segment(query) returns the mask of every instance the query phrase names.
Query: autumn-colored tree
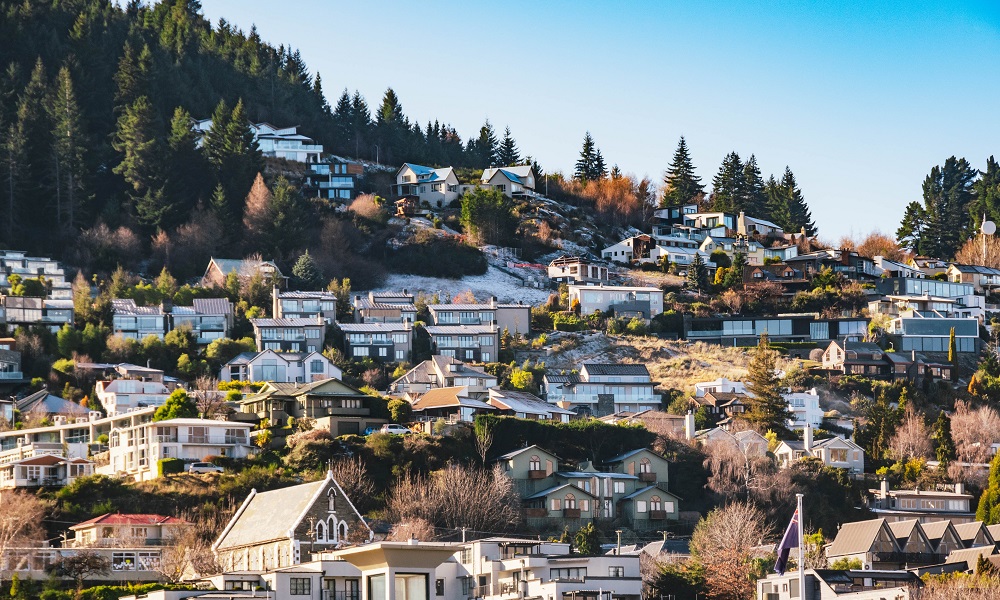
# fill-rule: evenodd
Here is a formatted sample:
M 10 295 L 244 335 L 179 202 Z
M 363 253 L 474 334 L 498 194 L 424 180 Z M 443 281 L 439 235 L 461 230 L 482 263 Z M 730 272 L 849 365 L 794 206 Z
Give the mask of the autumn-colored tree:
M 247 196 L 243 219 L 246 239 L 251 243 L 258 242 L 262 243 L 273 221 L 273 195 L 265 183 L 262 175 L 258 173 Z
M 713 510 L 696 525 L 690 544 L 691 554 L 705 569 L 705 581 L 709 598 L 722 600 L 741 600 L 753 597 L 756 586 L 755 550 L 772 532 L 764 513 L 751 503 L 735 502 L 724 507 Z
M 844 236 L 840 241 L 841 248 L 850 249 L 865 257 L 872 258 L 879 256 L 895 261 L 904 261 L 907 256 L 906 252 L 898 243 L 894 237 L 879 230 L 875 230 L 862 237 Z

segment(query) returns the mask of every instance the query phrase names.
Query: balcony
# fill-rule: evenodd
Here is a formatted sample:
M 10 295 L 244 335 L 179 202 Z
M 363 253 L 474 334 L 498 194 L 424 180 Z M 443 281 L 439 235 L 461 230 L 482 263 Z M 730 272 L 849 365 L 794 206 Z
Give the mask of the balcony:
M 638 475 L 639 481 L 647 483 L 655 483 L 657 480 L 657 476 L 655 472 L 640 472 Z
M 946 554 L 928 553 L 898 552 L 872 552 L 872 562 L 879 562 L 897 563 L 910 565 L 917 564 L 938 564 L 943 563 L 946 557 Z
M 533 469 L 528 471 L 528 480 L 535 480 L 544 479 L 547 475 L 546 470 L 537 469 Z
M 359 590 L 353 591 L 335 591 L 331 593 L 331 590 L 324 589 L 320 591 L 322 600 L 360 600 L 361 595 Z
M 649 520 L 664 520 L 668 517 L 666 511 L 660 510 L 650 510 L 649 513 Z
M 533 507 L 531 508 L 525 508 L 525 516 L 529 518 L 544 518 L 548 516 L 548 512 L 545 508 L 537 507 Z
M 581 509 L 577 508 L 563 508 L 563 517 L 568 518 L 577 519 L 581 517 Z
M 0 373 L 0 380 L 18 380 L 23 379 L 23 373 L 20 371 L 5 371 Z

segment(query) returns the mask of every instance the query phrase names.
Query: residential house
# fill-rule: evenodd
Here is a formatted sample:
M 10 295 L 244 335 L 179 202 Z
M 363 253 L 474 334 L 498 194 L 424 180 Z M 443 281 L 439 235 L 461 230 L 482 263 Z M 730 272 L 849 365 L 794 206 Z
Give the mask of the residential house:
M 276 352 L 272 350 L 265 350 L 261 352 L 248 352 L 239 354 L 224 365 L 219 372 L 219 381 L 239 381 L 256 382 L 267 381 L 281 383 L 303 383 L 328 379 L 342 379 L 342 370 L 320 352 Z
M 345 543 L 370 541 L 374 534 L 329 470 L 326 477 L 319 481 L 263 492 L 251 491 L 234 515 L 212 547 L 219 564 L 227 571 L 258 571 L 293 566 L 309 560 L 305 545 L 313 552 L 326 548 L 335 548 Z
M 399 322 L 380 322 L 376 321 L 360 323 L 339 323 L 338 328 L 344 333 L 345 352 L 347 356 L 356 359 L 361 359 L 368 357 L 385 362 L 404 362 L 410 360 L 413 347 L 413 327 L 411 321 Z
M 392 194 L 396 197 L 416 196 L 420 202 L 427 202 L 436 208 L 441 208 L 460 197 L 459 180 L 453 168 L 449 167 L 436 169 L 410 163 L 404 163 L 397 173 L 396 182 L 392 187 Z
M 719 392 L 741 394 L 746 394 L 746 387 L 744 382 L 738 381 L 731 381 L 724 377 L 720 377 L 719 379 L 708 382 L 701 382 L 694 384 L 695 392 L 695 397 L 701 397 L 710 392 Z
M 544 489 L 549 484 L 542 482 L 559 470 L 559 459 L 555 454 L 537 445 L 532 445 L 506 453 L 498 457 L 497 462 L 503 469 L 505 473 L 515 484 L 521 497 L 526 497 Z
M 25 417 L 29 415 L 45 418 L 63 417 L 71 419 L 89 416 L 90 410 L 76 403 L 51 394 L 45 389 L 43 389 L 15 401 L 15 408 Z
M 917 382 L 946 380 L 950 380 L 952 367 L 951 363 L 930 360 L 923 354 L 912 351 L 908 354 L 904 352 L 897 352 L 885 353 L 884 358 L 891 364 L 891 380 L 908 380 Z
M 635 530 L 654 530 L 664 527 L 668 520 L 675 521 L 679 520 L 679 509 L 681 498 L 666 490 L 664 486 L 654 485 L 645 486 L 627 495 L 618 502 L 619 514 L 628 521 Z
M 272 314 L 276 318 L 286 318 L 290 319 L 303 318 L 314 319 L 321 316 L 328 325 L 336 322 L 336 295 L 330 292 L 318 291 L 291 291 L 283 292 L 275 285 L 272 290 Z
M 699 249 L 700 244 L 681 236 L 672 236 L 668 239 L 658 238 L 656 246 L 650 250 L 648 258 L 639 259 L 639 263 L 649 263 L 661 265 L 666 261 L 668 265 L 673 264 L 683 269 L 694 261 L 696 256 L 700 255 L 703 262 L 708 263 L 711 256 Z
M 282 283 L 287 279 L 274 262 L 251 258 L 243 259 L 225 259 L 212 257 L 201 280 L 200 285 L 207 288 L 212 287 L 224 287 L 227 276 L 231 273 L 236 273 L 241 285 L 245 285 L 255 276 L 259 275 L 266 282 L 277 282 Z
M 527 335 L 530 331 L 530 306 L 522 303 L 498 303 L 495 296 L 485 303 L 428 304 L 427 307 L 434 325 L 495 325 L 499 332 L 507 331 L 511 335 L 519 333 Z
M 781 440 L 774 452 L 781 468 L 789 468 L 794 462 L 806 458 L 817 458 L 826 467 L 846 469 L 852 477 L 861 477 L 864 472 L 864 450 L 853 441 L 839 437 L 834 437 L 818 440 L 813 440 L 813 430 L 811 425 L 807 423 L 803 431 L 803 440 Z
M 763 317 L 728 316 L 698 317 L 685 316 L 683 321 L 684 337 L 691 341 L 700 341 L 730 346 L 757 346 L 761 334 L 766 332 L 772 342 L 811 342 L 825 345 L 831 340 L 841 339 L 858 340 L 864 339 L 868 332 L 868 319 L 863 317 L 841 318 L 820 318 L 816 313 L 805 313 Z
M 269 350 L 285 352 L 304 352 L 309 353 L 322 351 L 326 333 L 327 324 L 322 315 L 310 318 L 258 318 L 249 320 L 254 330 L 254 334 L 258 351 Z
M 740 237 L 732 237 L 707 235 L 700 245 L 700 250 L 710 255 L 716 251 L 723 251 L 731 260 L 735 258 L 736 254 L 744 254 L 748 265 L 762 265 L 765 257 L 764 246 L 756 240 Z
M 876 255 L 873 259 L 876 267 L 876 271 L 880 272 L 880 276 L 884 278 L 927 278 L 926 274 L 918 268 L 902 262 L 892 260 L 880 255 Z
M 866 570 L 882 570 L 933 565 L 949 562 L 956 552 L 976 548 L 984 548 L 989 555 L 995 553 L 995 542 L 982 522 L 971 522 L 955 526 L 949 521 L 942 521 L 923 523 L 916 519 L 889 522 L 884 518 L 842 524 L 834 541 L 826 550 L 827 561 L 831 563 L 841 559 L 858 559 Z
M 570 284 L 569 289 L 569 301 L 571 305 L 579 301 L 580 313 L 584 315 L 590 315 L 596 311 L 612 313 L 620 317 L 636 317 L 649 320 L 663 312 L 663 304 L 664 292 L 658 288 L 639 286 L 607 286 L 603 285 L 593 286 Z
M 71 299 L 57 299 L 0 295 L 0 325 L 6 325 L 10 331 L 18 327 L 44 327 L 54 334 L 64 325 L 73 325 L 74 319 L 73 303 Z
M 535 174 L 531 165 L 518 165 L 520 166 L 496 167 L 485 168 L 479 182 L 481 187 L 499 191 L 508 197 L 522 196 L 534 192 L 535 186 Z
M 277 127 L 266 122 L 250 123 L 250 128 L 263 156 L 268 157 L 303 163 L 319 163 L 323 150 L 323 146 L 318 144 L 311 138 L 299 133 L 297 126 L 283 127 Z M 195 122 L 194 129 L 199 138 L 197 142 L 199 146 L 203 145 L 205 136 L 212 127 L 212 119 L 203 119 Z
M 789 392 L 781 394 L 787 402 L 789 410 L 793 416 L 788 422 L 789 427 L 796 430 L 803 430 L 807 422 L 813 429 L 822 427 L 824 413 L 819 404 L 819 397 L 816 388 L 812 388 L 804 392 Z
M 786 263 L 774 263 L 759 265 L 748 265 L 743 268 L 743 285 L 751 285 L 764 282 L 773 282 L 781 286 L 782 294 L 786 296 L 791 296 L 800 291 L 809 290 L 810 283 L 801 271 L 795 269 Z
M 476 415 L 486 413 L 494 413 L 498 410 L 482 399 L 484 394 L 474 392 L 467 386 L 452 386 L 435 388 L 420 394 L 409 394 L 405 397 L 410 401 L 414 419 L 421 421 L 436 421 L 441 419 L 451 424 L 462 422 L 469 423 L 473 422 Z
M 799 255 L 799 249 L 797 245 L 793 244 L 776 244 L 765 248 L 764 249 L 764 254 L 765 264 L 768 260 L 772 261 L 783 262 L 787 259 L 793 258 Z
M 426 326 L 425 330 L 431 338 L 432 353 L 472 362 L 490 362 L 498 359 L 500 347 L 499 342 L 499 333 L 498 326 L 494 323 L 478 325 L 440 325 Z
M 11 349 L 0 348 L 0 383 L 19 383 L 24 379 L 24 375 L 21 369 L 21 355 L 18 351 Z M 0 417 L 4 417 L 5 413 L 0 409 Z M 8 421 L 12 420 L 8 418 Z
M 547 275 L 553 282 L 575 284 L 590 284 L 605 283 L 609 281 L 608 268 L 578 256 L 571 256 L 563 255 L 551 261 L 547 268 Z
M 852 600 L 907 600 L 910 596 L 910 589 L 921 585 L 919 575 L 909 570 L 895 570 L 891 571 L 804 569 L 806 590 L 813 590 L 805 596 L 811 600 L 836 600 L 840 598 Z M 796 570 L 790 570 L 782 574 L 773 573 L 756 581 L 756 599 L 761 600 L 798 600 L 802 597 L 798 589 L 800 584 L 799 575 Z
M 344 160 L 333 156 L 320 163 L 309 163 L 303 186 L 303 193 L 308 196 L 344 202 L 354 199 L 357 189 L 357 179 L 364 174 L 364 166 L 360 163 Z
M 950 332 L 955 331 L 957 352 L 961 354 L 978 354 L 982 345 L 979 335 L 979 321 L 974 318 L 930 318 L 913 316 L 911 317 L 899 317 L 890 322 L 890 326 L 887 332 L 887 339 L 899 350 L 906 352 L 928 352 L 947 353 L 949 349 Z
M 353 302 L 355 322 L 360 323 L 413 323 L 416 319 L 416 308 L 414 304 L 414 296 L 404 289 L 400 292 L 390 291 L 375 292 L 370 290 L 367 298 L 356 294 Z
M 645 410 L 636 412 L 630 411 L 620 411 L 597 419 L 603 422 L 613 424 L 643 425 L 647 430 L 663 435 L 681 438 L 685 433 L 685 416 L 671 414 L 661 410 Z
M 74 537 L 67 541 L 68 547 L 79 548 L 91 548 L 169 546 L 192 524 L 180 518 L 155 514 L 136 514 L 106 513 L 99 516 L 71 526 L 69 529 L 74 532 Z
M 168 303 L 154 306 L 137 306 L 133 299 L 113 299 L 112 304 L 114 333 L 130 339 L 141 340 L 151 335 L 162 340 L 165 334 L 173 329 L 186 328 L 190 329 L 197 345 L 206 345 L 215 340 L 227 337 L 233 324 L 234 315 L 232 302 L 224 298 L 193 299 L 191 307 L 173 306 Z
M 95 466 L 94 462 L 83 457 L 71 458 L 65 458 L 57 454 L 41 454 L 8 462 L 0 461 L 0 489 L 18 489 L 48 487 L 63 487 L 72 483 L 79 478 L 93 475 Z
M 128 379 L 98 380 L 95 385 L 95 394 L 108 415 L 112 416 L 142 407 L 158 407 L 163 405 L 170 394 L 170 392 L 160 377 L 159 381 L 146 381 L 139 379 Z
M 641 234 L 636 236 L 630 237 L 602 250 L 601 256 L 604 260 L 627 264 L 638 261 L 649 256 L 650 250 L 658 245 L 648 234 Z M 696 245 L 693 241 L 692 244 Z
M 158 460 L 167 458 L 180 459 L 186 462 L 202 461 L 205 456 L 222 456 L 236 458 L 245 458 L 252 452 L 248 433 L 255 425 L 246 423 L 190 418 L 179 418 L 155 422 L 145 422 L 134 425 L 125 424 L 112 428 L 109 437 L 109 448 L 105 457 L 98 457 L 97 473 L 119 477 L 129 477 L 139 482 L 158 478 Z
M 0 421 L 6 426 L 12 426 L 14 419 L 14 400 L 9 398 L 0 398 Z
M 657 238 L 669 235 L 674 227 L 683 225 L 686 217 L 698 213 L 698 206 L 695 204 L 686 204 L 688 205 L 673 206 L 655 210 L 651 218 L 652 230 L 652 235 Z
M 883 479 L 878 490 L 869 490 L 872 497 L 869 502 L 869 510 L 890 522 L 915 519 L 922 523 L 939 522 L 950 522 L 956 525 L 975 521 L 975 513 L 971 511 L 972 494 L 967 494 L 963 483 L 957 483 L 952 490 L 914 490 L 890 489 L 887 480 Z
M 714 391 L 706 393 L 702 396 L 697 396 L 694 400 L 699 407 L 704 407 L 716 422 L 724 428 L 728 429 L 730 419 L 737 417 L 746 411 L 746 406 L 749 395 L 744 392 L 719 392 Z
M 952 263 L 948 268 L 946 272 L 950 282 L 972 284 L 977 294 L 983 294 L 991 292 L 1000 286 L 1000 269 L 976 265 L 968 265 L 956 263 Z
M 494 387 L 489 390 L 486 402 L 495 408 L 498 414 L 512 416 L 523 419 L 568 422 L 575 413 L 547 402 L 528 392 L 502 389 Z
M 466 386 L 474 393 L 483 394 L 497 385 L 498 381 L 496 377 L 485 372 L 482 368 L 466 364 L 452 357 L 437 355 L 433 355 L 430 359 L 423 361 L 408 371 L 389 385 L 388 392 L 392 394 L 419 394 L 441 387 Z
M 101 434 L 109 434 L 114 427 L 129 426 L 151 421 L 155 408 L 151 407 L 105 418 L 100 411 L 90 411 L 85 415 L 74 417 L 59 415 L 52 416 L 53 425 L 35 427 L 26 429 L 0 431 L 0 464 L 46 454 L 51 454 L 66 458 L 87 458 L 92 452 L 91 443 L 96 444 Z
M 774 237 L 781 238 L 784 232 L 782 227 L 770 221 L 747 215 L 742 211 L 737 215 L 736 228 L 737 233 L 744 236 L 757 237 Z
M 308 418 L 316 420 L 317 426 L 328 428 L 333 435 L 358 434 L 373 426 L 380 426 L 386 420 L 372 416 L 372 397 L 336 379 L 327 379 L 303 384 L 268 382 L 255 394 L 249 395 L 240 401 L 240 412 L 254 414 L 259 420 L 265 420 L 272 426 L 282 426 L 291 418 Z
M 642 364 L 620 364 L 584 363 L 578 374 L 566 374 L 546 373 L 543 378 L 542 393 L 547 401 L 582 415 L 601 416 L 625 410 L 637 412 L 643 410 L 654 410 L 660 407 L 661 398 L 654 390 L 656 383 L 652 381 L 646 366 Z
M 974 521 L 962 523 L 953 523 L 956 532 L 966 548 L 983 547 L 995 547 L 996 542 L 989 531 L 988 527 L 981 521 Z
M 937 258 L 922 256 L 915 256 L 906 261 L 907 266 L 918 269 L 925 274 L 925 277 L 932 278 L 936 275 L 946 273 L 949 266 L 947 262 Z
M 50 258 L 29 256 L 24 251 L 0 249 L 0 295 L 7 294 L 12 287 L 8 279 L 12 275 L 18 275 L 22 280 L 26 279 L 43 278 L 49 290 L 47 296 L 52 299 L 72 300 L 72 283 L 65 277 L 65 272 L 60 263 Z
M 885 351 L 876 344 L 867 342 L 844 342 L 833 340 L 823 353 L 822 362 L 824 370 L 839 371 L 848 375 L 862 375 L 872 378 L 887 378 L 890 374 L 890 365 L 884 358 Z
M 881 273 L 877 271 L 873 260 L 849 249 L 827 249 L 800 255 L 786 259 L 786 263 L 803 272 L 806 276 L 811 278 L 824 269 L 829 268 L 834 273 L 853 281 L 870 282 L 877 280 L 881 277 Z

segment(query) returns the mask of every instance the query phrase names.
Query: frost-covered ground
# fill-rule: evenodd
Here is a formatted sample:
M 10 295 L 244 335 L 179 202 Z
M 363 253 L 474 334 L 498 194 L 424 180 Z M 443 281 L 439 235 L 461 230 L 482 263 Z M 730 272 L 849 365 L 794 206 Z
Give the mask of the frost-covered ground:
M 393 274 L 388 277 L 386 283 L 374 291 L 392 290 L 397 291 L 405 289 L 411 293 L 440 294 L 441 300 L 450 299 L 463 292 L 471 291 L 478 301 L 486 301 L 492 296 L 497 296 L 499 302 L 522 302 L 533 305 L 544 303 L 551 292 L 548 290 L 524 287 L 519 280 L 491 266 L 486 274 L 479 276 L 469 276 L 456 280 L 409 275 Z

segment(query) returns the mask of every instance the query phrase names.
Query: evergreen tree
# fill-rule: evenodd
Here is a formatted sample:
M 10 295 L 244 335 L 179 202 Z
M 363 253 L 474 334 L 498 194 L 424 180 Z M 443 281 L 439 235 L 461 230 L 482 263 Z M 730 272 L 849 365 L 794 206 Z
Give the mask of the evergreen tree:
M 356 90 L 351 100 L 351 126 L 353 131 L 352 136 L 354 143 L 355 153 L 360 156 L 364 155 L 374 159 L 373 149 L 369 143 L 372 133 L 372 123 L 371 110 L 364 97 Z
M 213 191 L 210 200 L 210 206 L 212 213 L 220 223 L 225 223 L 225 219 L 229 218 L 229 213 L 230 209 L 228 201 L 225 195 L 225 191 L 220 182 Z
M 117 114 L 124 112 L 127 108 L 133 105 L 138 98 L 144 96 L 149 97 L 152 62 L 152 54 L 148 45 L 144 45 L 142 49 L 137 53 L 129 42 L 126 42 L 114 78 L 117 87 L 115 95 L 115 109 Z
M 198 416 L 197 406 L 194 400 L 188 395 L 184 389 L 179 388 L 172 392 L 163 405 L 162 405 L 154 412 L 153 421 L 160 421 L 181 418 L 193 418 Z
M 224 101 L 220 102 L 213 114 L 211 127 L 205 136 L 203 147 L 205 157 L 216 172 L 217 180 L 224 190 L 224 197 L 228 202 L 228 207 L 224 214 L 218 214 L 221 222 L 228 223 L 238 221 L 241 214 L 240 200 L 246 197 L 253 183 L 255 176 L 263 169 L 263 160 L 259 147 L 247 118 L 242 100 L 230 111 Z M 226 229 L 231 233 L 235 233 L 231 227 Z
M 688 266 L 685 288 L 700 293 L 708 289 L 708 269 L 700 253 L 696 253 L 692 261 Z
M 766 204 L 766 212 L 768 219 L 781 227 L 783 231 L 797 233 L 802 230 L 794 230 L 791 220 L 787 196 L 783 188 L 772 175 L 765 184 Z
M 976 512 L 976 520 L 988 525 L 1000 524 L 1000 452 L 992 458 L 989 469 L 988 484 L 982 493 Z
M 140 96 L 132 105 L 128 106 L 119 118 L 113 147 L 121 156 L 120 162 L 114 169 L 115 173 L 121 175 L 130 186 L 133 202 L 148 201 L 159 193 L 161 158 L 152 105 L 145 96 Z M 146 218 L 142 213 L 139 218 Z
M 664 194 L 660 203 L 660 207 L 678 206 L 695 202 L 698 197 L 704 193 L 704 187 L 701 183 L 701 178 L 696 175 L 685 139 L 682 135 L 664 179 Z
M 615 180 L 622 179 L 623 175 L 620 169 L 616 163 L 612 168 L 610 172 L 610 179 Z
M 969 209 L 973 199 L 973 185 L 978 173 L 965 159 L 952 156 L 946 160 L 944 166 L 935 166 L 925 179 L 922 187 L 924 204 L 924 227 L 918 247 L 920 254 L 946 259 L 950 259 L 979 223 L 979 218 L 970 220 Z
M 344 89 L 333 111 L 333 126 L 334 146 L 338 152 L 345 154 L 352 151 L 356 157 L 358 150 L 355 146 L 354 141 L 354 130 L 352 116 L 352 108 L 351 97 L 346 87 Z
M 718 172 L 712 181 L 713 186 L 710 201 L 713 211 L 736 213 L 740 211 L 746 194 L 746 186 L 744 178 L 744 166 L 739 156 L 735 151 L 726 155 Z
M 302 290 L 317 290 L 322 289 L 324 282 L 324 277 L 322 271 L 307 250 L 304 254 L 300 255 L 293 267 L 292 274 L 292 281 L 296 288 Z
M 12 187 L 8 191 L 13 197 L 13 217 L 21 229 L 36 228 L 51 218 L 48 209 L 51 205 L 52 193 L 52 126 L 47 108 L 48 93 L 44 66 L 40 58 L 36 62 L 28 83 L 18 99 L 14 131 L 9 134 L 9 161 L 12 167 L 10 171 L 16 173 Z
M 59 225 L 65 225 L 71 229 L 75 224 L 78 203 L 83 195 L 84 150 L 86 142 L 81 115 L 69 69 L 63 66 L 57 76 L 52 104 L 53 142 L 53 160 L 56 203 L 56 218 Z
M 932 438 L 934 440 L 936 448 L 935 452 L 937 460 L 940 461 L 942 468 L 956 458 L 956 449 L 951 432 L 951 422 L 946 412 L 941 410 L 935 423 Z
M 743 285 L 743 275 L 744 269 L 747 265 L 746 254 L 739 252 L 734 255 L 732 264 L 727 271 L 722 283 L 723 287 L 727 289 L 732 289 Z
M 959 367 L 956 336 L 954 327 L 951 327 L 949 334 L 948 357 L 948 361 L 951 366 L 951 378 L 952 382 L 957 382 Z
M 811 213 L 804 199 L 791 170 L 786 165 L 781 184 L 788 202 L 789 223 L 791 227 L 791 231 L 799 231 L 804 228 L 807 236 L 811 237 L 816 235 L 818 230 L 812 218 Z
M 897 230 L 896 235 L 897 240 L 900 246 L 912 252 L 917 252 L 926 227 L 926 215 L 924 209 L 919 202 L 913 201 L 907 205 L 900 226 Z
M 608 177 L 608 173 L 605 162 L 600 149 L 597 149 L 594 160 L 594 165 L 592 175 L 592 180 L 602 180 Z
M 480 130 L 479 137 L 471 144 L 472 152 L 477 158 L 478 163 L 473 166 L 483 168 L 497 166 L 499 159 L 499 145 L 493 127 L 487 118 Z
M 589 181 L 594 179 L 595 166 L 596 160 L 596 148 L 595 143 L 589 131 L 585 135 L 580 156 L 575 166 L 574 174 L 574 178 L 581 181 Z
M 744 193 L 740 208 L 748 215 L 760 218 L 760 215 L 767 214 L 767 203 L 768 199 L 764 182 L 754 154 L 745 163 L 743 171 Z
M 274 217 L 272 208 L 273 196 L 265 183 L 262 175 L 258 173 L 251 188 L 245 200 L 245 208 L 243 212 L 243 226 L 245 230 L 245 239 L 250 247 L 260 247 L 266 242 L 265 238 Z M 220 186 L 216 192 L 216 196 L 225 196 Z M 217 203 L 213 199 L 213 206 Z
M 521 158 L 515 142 L 511 135 L 510 128 L 506 127 L 502 141 L 500 143 L 497 154 L 497 160 L 498 166 L 515 166 L 520 164 Z
M 284 177 L 279 177 L 274 184 L 271 212 L 273 220 L 269 225 L 267 238 L 269 242 L 267 247 L 277 256 L 287 256 L 294 248 L 309 244 L 309 232 L 313 224 L 314 220 L 310 205 L 302 195 L 298 188 L 294 186 Z
M 991 155 L 987 160 L 986 171 L 980 171 L 980 176 L 973 185 L 974 200 L 970 205 L 971 221 L 978 224 L 984 218 L 996 222 L 1000 222 L 1000 164 Z
M 383 96 L 382 102 L 376 113 L 376 123 L 375 127 L 378 140 L 377 158 L 384 163 L 392 164 L 397 153 L 406 153 L 408 149 L 406 142 L 410 128 L 409 122 L 404 116 L 400 100 L 392 88 L 388 88 Z
M 767 332 L 761 333 L 758 345 L 754 351 L 748 366 L 747 389 L 754 396 L 746 398 L 747 410 L 742 417 L 754 425 L 777 432 L 787 431 L 787 421 L 790 417 L 787 403 L 783 397 L 781 381 L 776 372 L 777 352 L 771 349 Z

